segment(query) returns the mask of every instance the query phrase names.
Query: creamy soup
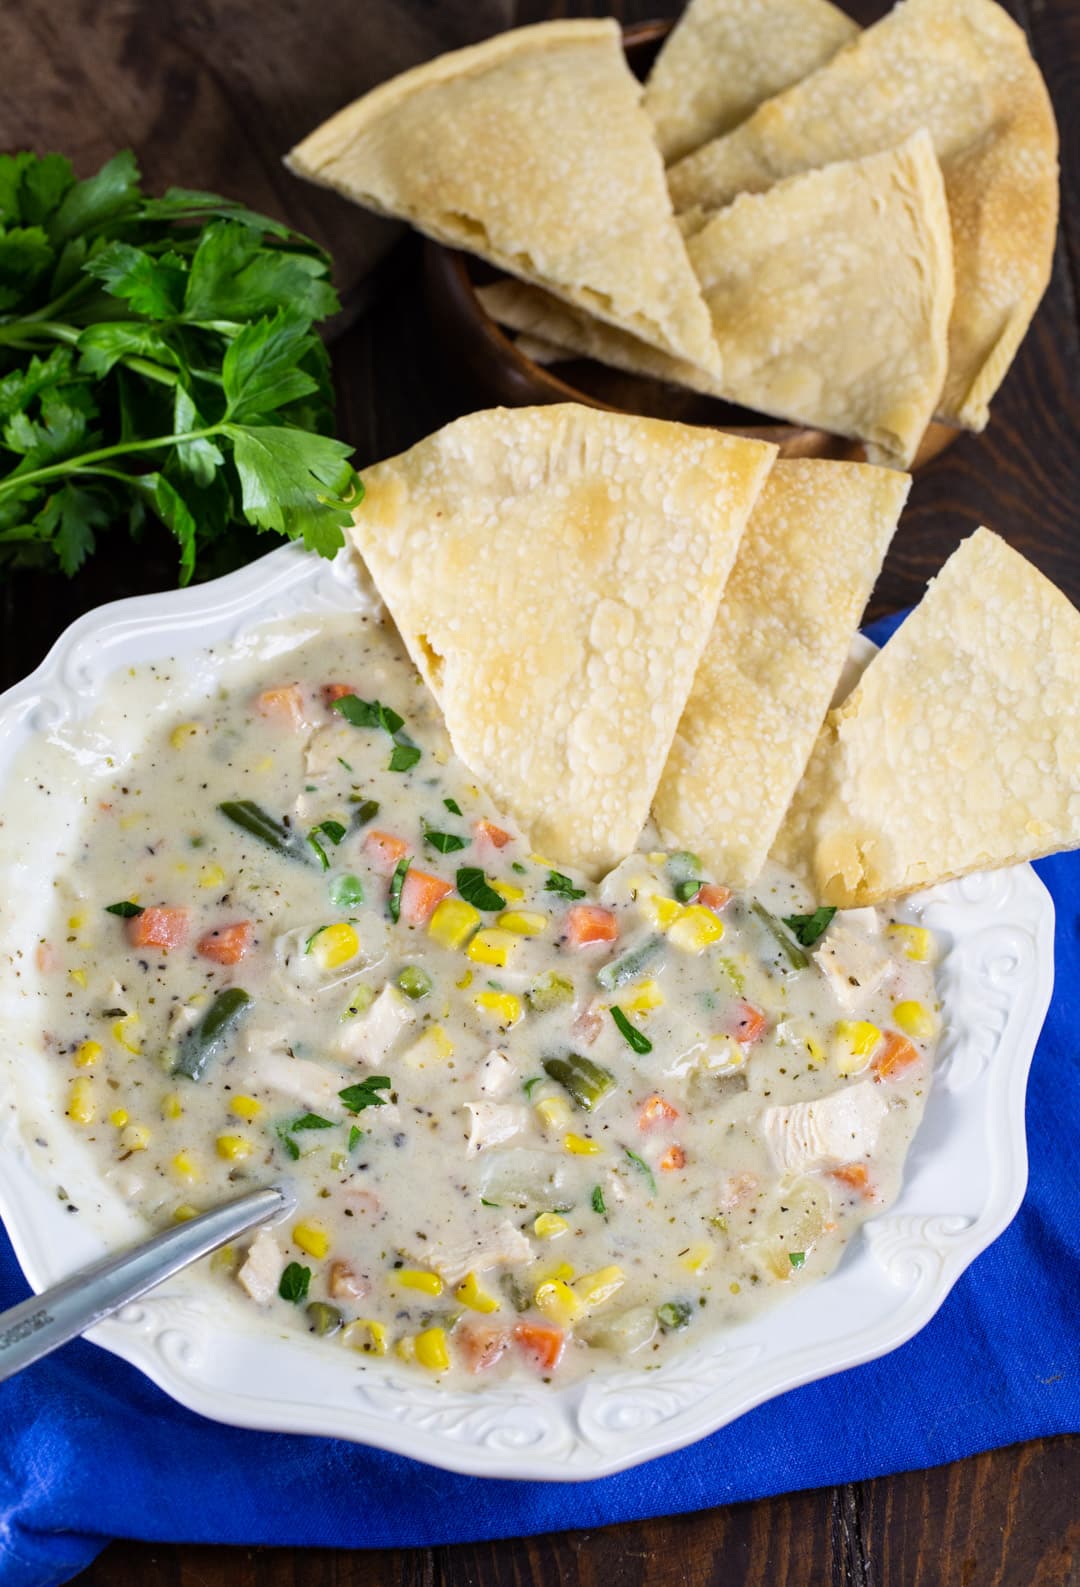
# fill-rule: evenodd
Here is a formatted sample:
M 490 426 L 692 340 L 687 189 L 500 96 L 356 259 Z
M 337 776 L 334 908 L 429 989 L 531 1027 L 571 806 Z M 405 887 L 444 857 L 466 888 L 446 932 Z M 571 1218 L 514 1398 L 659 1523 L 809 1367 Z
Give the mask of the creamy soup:
M 288 1180 L 298 1200 L 291 1220 L 213 1258 L 216 1276 L 285 1326 L 325 1337 L 327 1348 L 403 1358 L 420 1371 L 480 1382 L 517 1370 L 560 1381 L 616 1357 L 642 1365 L 826 1274 L 862 1221 L 892 1200 L 928 1088 L 938 1018 L 929 932 L 879 911 L 819 912 L 792 877 L 770 870 L 751 894 L 733 894 L 692 855 L 642 847 L 596 887 L 533 851 L 453 756 L 439 715 L 391 631 L 376 621 L 350 618 L 217 692 L 194 714 L 151 729 L 143 749 L 95 786 L 39 960 L 46 968 L 45 1043 L 62 1077 L 68 1119 L 90 1145 L 109 1181 L 155 1225 L 185 1218 L 249 1186 Z M 145 699 L 160 704 L 173 686 L 167 666 L 137 668 Z

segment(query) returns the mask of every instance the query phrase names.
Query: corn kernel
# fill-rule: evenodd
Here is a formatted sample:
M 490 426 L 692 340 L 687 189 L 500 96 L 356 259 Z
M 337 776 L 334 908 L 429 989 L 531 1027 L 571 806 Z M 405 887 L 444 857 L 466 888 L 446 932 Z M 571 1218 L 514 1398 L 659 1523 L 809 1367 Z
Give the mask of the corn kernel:
M 497 918 L 497 924 L 505 930 L 515 934 L 528 937 L 538 935 L 545 929 L 549 918 L 545 913 L 513 910 L 502 912 Z
M 692 1246 L 679 1257 L 680 1263 L 686 1270 L 692 1273 L 697 1273 L 704 1270 L 710 1263 L 714 1254 L 714 1247 L 705 1241 Z
M 232 1134 L 221 1134 L 216 1139 L 216 1147 L 217 1155 L 226 1161 L 242 1161 L 251 1156 L 254 1149 L 252 1142 L 243 1136 Z
M 395 1271 L 391 1276 L 392 1283 L 398 1287 L 415 1290 L 433 1297 L 439 1296 L 443 1290 L 443 1282 L 440 1276 L 434 1271 L 401 1269 Z
M 230 1275 L 235 1272 L 238 1265 L 238 1254 L 232 1245 L 225 1245 L 214 1252 L 210 1259 L 210 1267 L 213 1272 L 225 1275 Z
M 180 1118 L 183 1113 L 183 1106 L 178 1093 L 168 1093 L 162 1100 L 161 1114 L 165 1119 L 174 1120 Z
M 929 962 L 933 953 L 933 936 L 929 929 L 904 923 L 892 923 L 887 930 L 887 934 L 899 941 L 907 958 L 916 962 Z
M 359 1319 L 347 1325 L 342 1334 L 342 1340 L 348 1347 L 362 1352 L 379 1356 L 386 1355 L 388 1346 L 387 1329 L 375 1319 Z
M 625 1274 L 619 1266 L 608 1266 L 578 1279 L 574 1285 L 574 1293 L 590 1308 L 605 1304 L 625 1283 Z
M 511 904 L 520 903 L 526 896 L 524 890 L 515 884 L 499 879 L 490 883 L 494 891 L 500 894 L 506 903 Z
M 519 940 L 514 933 L 496 928 L 487 928 L 477 932 L 468 945 L 465 953 L 473 962 L 498 968 L 504 968 L 518 951 Z
M 662 931 L 668 931 L 680 918 L 684 912 L 684 907 L 675 900 L 658 893 L 641 891 L 637 900 L 639 907 L 653 925 Z
M 631 988 L 618 1002 L 620 1007 L 627 1013 L 646 1013 L 665 1004 L 666 999 L 658 982 L 654 978 L 642 982 Z
M 123 1128 L 128 1122 L 129 1116 L 126 1110 L 119 1108 L 110 1113 L 109 1118 L 109 1122 L 117 1128 Z
M 428 925 L 428 934 L 439 944 L 450 949 L 459 949 L 481 921 L 480 912 L 462 899 L 448 897 L 441 900 L 433 912 Z
M 543 1125 L 553 1129 L 564 1129 L 572 1117 L 572 1109 L 564 1097 L 552 1096 L 541 1100 L 535 1106 L 535 1112 Z
M 83 927 L 86 923 L 86 916 L 83 912 L 75 913 L 68 917 L 68 929 L 72 931 L 77 931 Z
M 262 1112 L 262 1104 L 255 1098 L 245 1095 L 238 1095 L 231 1100 L 230 1110 L 234 1115 L 247 1121 L 253 1121 Z
M 535 1270 L 535 1276 L 538 1283 L 557 1281 L 568 1283 L 574 1280 L 576 1271 L 572 1265 L 564 1261 L 552 1264 L 546 1264 Z
M 564 1136 L 563 1145 L 567 1152 L 576 1155 L 595 1155 L 602 1152 L 602 1146 L 596 1141 L 571 1132 Z
M 175 749 L 181 749 L 202 731 L 200 724 L 193 722 L 187 722 L 176 725 L 170 735 L 170 744 Z
M 121 1143 L 126 1151 L 133 1152 L 147 1149 L 151 1138 L 151 1131 L 147 1126 L 140 1124 L 131 1124 L 124 1129 L 121 1136 Z
M 126 1051 L 135 1056 L 141 1054 L 141 1048 L 137 1042 L 130 1041 L 128 1027 L 139 1024 L 139 1015 L 135 1012 L 131 1012 L 123 1018 L 114 1022 L 111 1028 L 113 1039 Z
M 449 1368 L 450 1362 L 446 1334 L 443 1328 L 436 1326 L 425 1330 L 416 1336 L 414 1343 L 415 1358 L 417 1362 L 428 1370 L 434 1372 L 444 1372 Z
M 492 1313 L 498 1310 L 499 1301 L 482 1289 L 474 1273 L 470 1272 L 455 1289 L 455 1298 L 462 1304 L 470 1309 L 483 1313 Z
M 558 870 L 555 863 L 537 853 L 533 853 L 528 856 L 531 862 L 547 870 Z
M 175 1207 L 172 1217 L 174 1223 L 183 1223 L 189 1221 L 198 1215 L 198 1209 L 189 1204 L 182 1204 Z
M 472 983 L 474 978 L 472 970 L 466 969 L 462 977 L 455 982 L 455 986 L 461 990 L 467 989 Z
M 868 1021 L 841 1021 L 837 1022 L 835 1029 L 836 1040 L 833 1053 L 835 1066 L 840 1074 L 846 1076 L 860 1072 L 867 1067 L 874 1050 L 881 1039 L 881 1030 Z
M 222 867 L 215 863 L 210 863 L 201 867 L 198 878 L 199 886 L 206 889 L 218 888 L 226 882 L 226 874 Z
M 90 1077 L 82 1076 L 72 1081 L 68 1093 L 67 1114 L 76 1124 L 89 1125 L 94 1121 L 96 1110 Z
M 512 993 L 485 992 L 474 995 L 473 1003 L 480 1012 L 490 1017 L 493 1023 L 506 1028 L 513 1026 L 521 1019 L 523 1011 L 521 999 Z
M 201 1172 L 195 1159 L 188 1151 L 181 1151 L 173 1157 L 171 1165 L 173 1172 L 180 1178 L 189 1182 L 195 1182 L 202 1178 Z
M 326 1257 L 330 1248 L 330 1235 L 322 1225 L 313 1221 L 301 1221 L 292 1228 L 292 1242 L 315 1260 L 321 1260 Z
M 323 927 L 310 942 L 309 950 L 318 965 L 325 970 L 337 969 L 355 958 L 359 951 L 360 943 L 355 927 L 346 922 L 340 922 Z
M 101 1058 L 103 1050 L 101 1044 L 92 1040 L 82 1042 L 76 1053 L 74 1061 L 77 1067 L 86 1068 L 95 1066 Z
M 454 1054 L 454 1044 L 441 1024 L 434 1025 L 410 1047 L 402 1054 L 402 1062 L 407 1066 L 414 1069 L 421 1069 L 432 1063 L 443 1063 Z
M 533 1226 L 534 1232 L 538 1238 L 550 1240 L 557 1238 L 567 1232 L 569 1226 L 564 1218 L 555 1213 L 546 1212 L 540 1214 L 535 1218 Z
M 87 982 L 87 972 L 81 968 L 75 968 L 68 971 L 69 978 L 79 986 L 85 989 Z
M 904 1000 L 893 1007 L 893 1019 L 897 1026 L 908 1036 L 925 1040 L 933 1036 L 936 1028 L 936 1022 L 933 1015 L 922 1003 L 912 1000 Z
M 721 939 L 724 934 L 724 926 L 713 911 L 701 905 L 688 905 L 668 931 L 669 942 L 684 952 L 698 954 L 711 944 Z
M 585 1312 L 585 1304 L 563 1279 L 554 1279 L 539 1284 L 534 1294 L 534 1302 L 538 1309 L 552 1322 L 564 1326 L 578 1319 Z

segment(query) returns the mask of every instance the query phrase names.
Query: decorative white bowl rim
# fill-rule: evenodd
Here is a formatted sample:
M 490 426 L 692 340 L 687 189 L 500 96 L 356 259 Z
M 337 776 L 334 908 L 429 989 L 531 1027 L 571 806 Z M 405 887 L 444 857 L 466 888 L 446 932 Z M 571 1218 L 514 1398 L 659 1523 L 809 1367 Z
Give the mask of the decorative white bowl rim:
M 208 1417 L 238 1426 L 352 1439 L 458 1472 L 491 1477 L 569 1481 L 604 1477 L 702 1438 L 768 1398 L 894 1350 L 930 1321 L 963 1271 L 1009 1224 L 1021 1201 L 1028 1176 L 1023 1111 L 1027 1073 L 1052 991 L 1054 914 L 1051 897 L 1028 865 L 936 887 L 912 901 L 911 914 L 940 932 L 948 947 L 939 970 L 946 1028 L 931 1093 L 895 1205 L 862 1227 L 833 1274 L 739 1328 L 716 1334 L 656 1368 L 619 1367 L 560 1389 L 515 1379 L 470 1391 L 445 1389 L 394 1360 L 373 1361 L 283 1333 L 246 1303 L 234 1302 L 199 1274 L 184 1274 L 91 1332 L 89 1338 L 133 1364 L 181 1404 Z M 156 656 L 192 662 L 192 674 L 206 675 L 206 646 L 226 665 L 230 653 L 255 654 L 264 625 L 372 608 L 371 596 L 347 553 L 330 563 L 289 546 L 213 583 L 107 604 L 75 621 L 32 675 L 0 697 L 0 818 L 12 797 L 14 759 L 32 742 L 61 743 L 65 728 L 87 716 L 112 669 Z M 0 1212 L 29 1283 L 40 1290 L 112 1245 L 138 1237 L 141 1226 L 65 1137 L 65 1188 L 86 1216 L 70 1218 L 31 1139 L 31 1121 L 65 1129 L 48 1107 L 48 1079 L 24 1011 L 0 989 L 8 1041 L 0 1052 Z M 52 854 L 35 854 L 5 820 L 0 828 L 0 868 L 11 905 L 48 876 Z M 0 917 L 0 951 L 16 939 L 18 906 Z

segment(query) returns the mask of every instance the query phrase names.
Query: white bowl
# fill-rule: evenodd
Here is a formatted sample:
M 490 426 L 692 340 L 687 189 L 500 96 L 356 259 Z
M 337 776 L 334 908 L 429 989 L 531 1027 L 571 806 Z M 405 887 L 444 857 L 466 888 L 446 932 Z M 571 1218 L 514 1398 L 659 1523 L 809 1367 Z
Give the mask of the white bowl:
M 861 1228 L 834 1273 L 746 1324 L 705 1340 L 657 1369 L 618 1368 L 562 1389 L 514 1380 L 471 1391 L 446 1390 L 392 1360 L 373 1362 L 281 1330 L 199 1274 L 183 1275 L 93 1331 L 90 1338 L 138 1367 L 180 1403 L 209 1417 L 241 1426 L 347 1437 L 467 1474 L 573 1481 L 607 1475 L 702 1438 L 771 1396 L 895 1349 L 928 1322 L 966 1266 L 1008 1225 L 1026 1185 L 1024 1084 L 1052 988 L 1053 906 L 1030 866 L 1020 866 L 933 889 L 912 902 L 910 913 L 939 932 L 947 948 L 940 972 L 946 1024 L 931 1094 L 894 1207 Z M 39 1290 L 101 1253 L 144 1232 L 62 1118 L 55 1067 L 42 1058 L 34 1010 L 32 952 L 49 907 L 52 876 L 65 868 L 65 835 L 78 824 L 80 790 L 108 752 L 121 759 L 136 748 L 146 723 L 130 720 L 122 738 L 100 739 L 92 723 L 104 681 L 114 669 L 159 656 L 181 660 L 178 689 L 163 709 L 181 713 L 234 659 L 286 646 L 297 625 L 313 633 L 323 613 L 370 608 L 371 600 L 347 556 L 332 564 L 285 547 L 240 572 L 204 586 L 116 603 L 84 616 L 65 633 L 36 672 L 0 699 L 0 952 L 21 970 L 0 980 L 0 1210 L 30 1284 Z M 56 1193 L 60 1183 L 80 1212 L 73 1217 Z M 48 792 L 27 781 L 30 757 Z M 265 624 L 291 619 L 275 638 Z

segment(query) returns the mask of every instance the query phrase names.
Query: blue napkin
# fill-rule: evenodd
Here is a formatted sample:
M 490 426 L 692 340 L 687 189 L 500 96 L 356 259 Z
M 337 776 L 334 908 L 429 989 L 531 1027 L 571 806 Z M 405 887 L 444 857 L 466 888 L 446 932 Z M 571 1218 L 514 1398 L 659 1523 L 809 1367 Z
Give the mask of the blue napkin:
M 341 1442 L 229 1429 L 183 1410 L 121 1360 L 79 1341 L 0 1387 L 0 1587 L 49 1587 L 71 1579 L 114 1536 L 166 1541 L 367 1547 L 416 1546 L 602 1525 L 929 1466 L 1032 1437 L 1080 1430 L 1080 1345 L 1077 1249 L 1080 1119 L 1080 855 L 1065 855 L 1038 864 L 1057 908 L 1056 990 L 1031 1073 L 1026 1105 L 1031 1168 L 1028 1194 L 1013 1225 L 962 1277 L 933 1321 L 907 1345 L 882 1359 L 775 1399 L 693 1447 L 595 1484 L 549 1485 L 459 1477 L 399 1457 Z M 9 1246 L 0 1232 L 0 1309 L 28 1293 Z M 897 625 L 894 619 L 869 630 L 879 642 Z

